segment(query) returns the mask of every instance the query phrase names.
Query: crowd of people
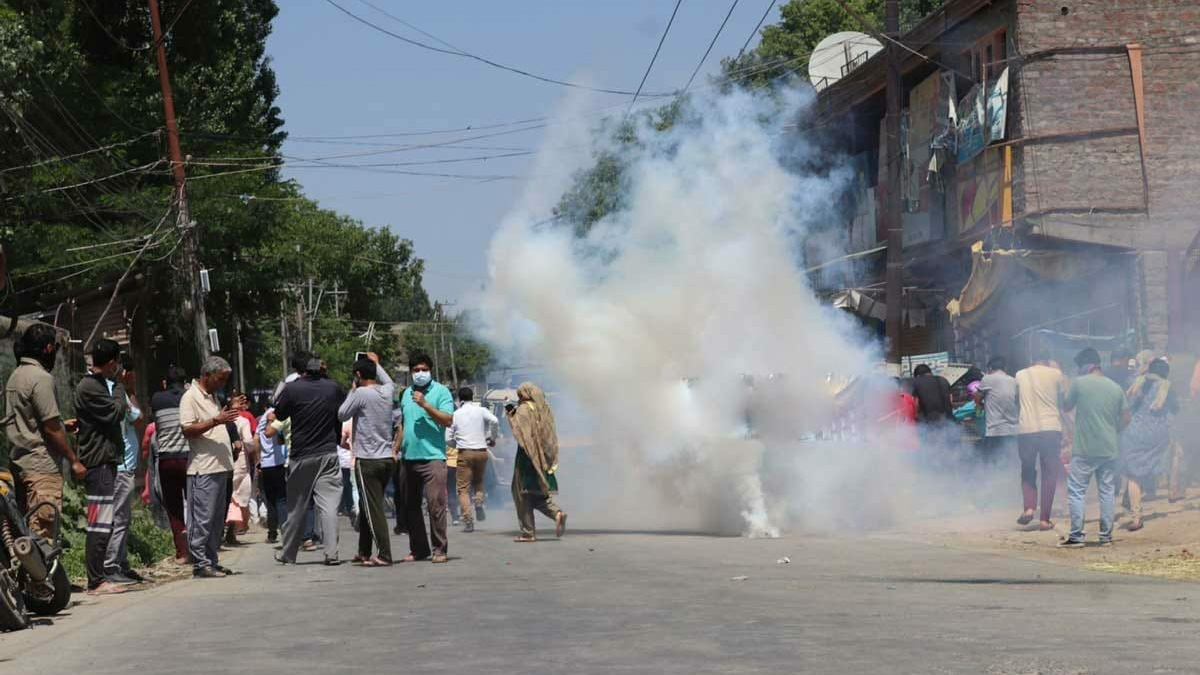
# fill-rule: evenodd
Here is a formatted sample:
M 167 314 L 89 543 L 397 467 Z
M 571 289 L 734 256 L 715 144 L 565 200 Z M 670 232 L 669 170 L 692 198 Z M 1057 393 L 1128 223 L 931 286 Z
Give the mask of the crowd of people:
M 388 566 L 396 562 L 449 562 L 449 508 L 468 534 L 485 518 L 484 481 L 501 420 L 474 400 L 474 390 L 465 386 L 455 394 L 432 377 L 432 359 L 421 354 L 409 360 L 410 385 L 399 389 L 373 352 L 361 356 L 353 365 L 353 386 L 348 393 L 327 371 L 326 363 L 316 355 L 297 353 L 291 361 L 294 372 L 278 385 L 268 408 L 256 417 L 244 392 L 226 392 L 231 373 L 229 362 L 218 356 L 208 357 L 190 383 L 183 369 L 171 365 L 146 410 L 136 398 L 137 380 L 128 355 L 111 339 L 99 339 L 91 346 L 89 371 L 74 388 L 75 419 L 62 419 L 52 374 L 59 346 L 53 328 L 35 323 L 15 341 L 18 364 L 6 384 L 5 425 L 16 485 L 26 504 L 51 503 L 61 510 L 64 466 L 86 491 L 86 562 L 88 595 L 118 594 L 145 580 L 130 565 L 128 554 L 130 524 L 140 462 L 146 461 L 144 497 L 162 508 L 173 537 L 176 562 L 191 566 L 195 578 L 219 578 L 238 573 L 221 564 L 222 545 L 234 545 L 250 524 L 253 502 L 266 506 L 267 542 L 278 544 L 277 562 L 294 565 L 300 552 L 322 550 L 325 565 L 340 565 L 338 516 L 350 514 L 359 536 L 353 563 L 368 567 Z M 556 537 L 565 533 L 566 513 L 556 505 L 558 444 L 554 417 L 541 388 L 525 382 L 505 410 L 517 446 L 511 492 L 521 530 L 516 542 L 536 541 L 535 510 L 554 520 Z M 56 510 L 47 506 L 29 515 L 31 529 L 45 539 L 55 537 Z M 395 560 L 389 533 L 407 533 L 409 553 Z M 389 528 L 386 499 L 391 487 L 396 526 Z
M 1106 370 L 1098 350 L 1088 347 L 1075 355 L 1076 377 L 1068 377 L 1047 351 L 1034 354 L 1033 364 L 1011 375 L 1004 357 L 990 359 L 986 373 L 966 374 L 974 416 L 981 422 L 980 455 L 987 460 L 1016 456 L 1019 460 L 1023 508 L 1017 524 L 1047 531 L 1055 529 L 1052 513 L 1057 484 L 1065 471 L 1070 526 L 1061 547 L 1084 546 L 1085 493 L 1094 478 L 1100 505 L 1099 544 L 1111 544 L 1116 520 L 1116 496 L 1123 486 L 1129 532 L 1143 529 L 1143 500 L 1164 475 L 1168 478 L 1170 502 L 1183 498 L 1184 446 L 1173 421 L 1181 409 L 1179 394 L 1172 385 L 1169 359 L 1144 352 L 1136 358 L 1126 352 L 1114 351 Z M 925 364 L 915 368 L 910 394 L 903 392 L 901 406 L 926 430 L 926 440 L 956 426 L 950 383 Z M 1190 398 L 1200 400 L 1200 363 L 1190 381 Z

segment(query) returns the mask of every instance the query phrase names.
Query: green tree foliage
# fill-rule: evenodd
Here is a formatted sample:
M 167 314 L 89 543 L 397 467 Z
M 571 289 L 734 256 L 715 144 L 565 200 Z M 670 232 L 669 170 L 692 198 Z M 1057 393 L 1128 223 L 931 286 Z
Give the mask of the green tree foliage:
M 775 88 L 807 81 L 808 56 L 821 39 L 833 33 L 852 30 L 863 31 L 862 23 L 836 0 L 792 0 L 780 6 L 780 22 L 763 27 L 761 41 L 754 49 L 722 59 L 722 73 L 716 80 L 725 87 Z M 645 113 L 650 123 L 638 126 L 628 121 L 603 125 L 597 133 L 598 140 L 594 163 L 574 176 L 572 185 L 561 198 L 554 212 L 561 223 L 572 228 L 577 236 L 584 237 L 598 220 L 622 208 L 629 186 L 625 172 L 630 152 L 640 147 L 637 131 L 663 132 L 685 121 L 686 100 L 675 99 L 671 104 Z M 910 27 L 942 4 L 941 0 L 901 0 L 901 27 Z M 885 0 L 844 0 L 855 14 L 873 20 L 875 28 L 884 26 Z
M 855 13 L 848 13 L 839 0 L 792 0 L 780 6 L 780 23 L 764 26 L 759 44 L 750 51 L 722 59 L 722 72 L 725 77 L 737 77 L 741 86 L 756 88 L 776 86 L 786 83 L 797 77 L 807 79 L 808 57 L 819 42 L 828 35 L 843 31 L 868 32 L 857 17 L 863 17 L 873 21 L 873 27 L 881 31 L 884 26 L 885 0 L 843 0 Z M 942 4 L 941 0 L 900 0 L 901 27 L 909 27 Z
M 151 332 L 160 337 L 154 357 L 162 367 L 171 361 L 195 368 L 189 316 L 179 310 L 185 290 L 178 268 L 180 232 L 172 214 L 173 180 L 168 166 L 162 100 L 147 3 L 143 0 L 0 0 L 0 240 L 6 248 L 17 294 L 5 311 L 26 312 L 54 303 L 64 292 L 115 280 L 150 236 L 150 247 L 136 268 L 151 294 L 146 304 Z M 409 241 L 317 206 L 293 183 L 281 180 L 275 167 L 284 136 L 275 76 L 264 49 L 277 9 L 275 0 L 160 0 L 162 23 L 170 30 L 165 43 L 188 178 L 189 207 L 201 244 L 199 262 L 210 271 L 212 291 L 206 301 L 210 326 L 218 330 L 224 355 L 232 356 L 240 325 L 250 384 L 264 386 L 278 378 L 279 368 L 280 316 L 291 319 L 289 350 L 299 347 L 304 321 L 294 318 L 298 288 L 309 280 L 346 293 L 339 303 L 323 302 L 319 322 L 400 321 L 428 319 L 432 311 L 422 285 L 422 264 Z M 314 330 L 318 347 L 324 338 Z
M 437 361 L 435 368 L 444 385 L 451 386 L 456 382 L 464 383 L 480 380 L 491 361 L 491 353 L 487 345 L 474 338 L 470 329 L 470 316 L 463 314 L 451 319 L 447 318 L 442 323 L 432 322 L 415 323 L 405 328 L 401 341 L 405 353 L 410 357 L 425 354 Z M 450 353 L 453 349 L 455 369 L 451 369 Z

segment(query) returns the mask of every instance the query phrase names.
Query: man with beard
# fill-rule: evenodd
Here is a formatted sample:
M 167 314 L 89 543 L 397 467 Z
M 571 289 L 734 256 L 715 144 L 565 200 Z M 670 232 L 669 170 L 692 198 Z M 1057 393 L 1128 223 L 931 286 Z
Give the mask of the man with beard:
M 114 498 L 118 458 L 124 455 L 124 442 L 121 425 L 129 410 L 125 386 L 117 380 L 120 374 L 120 346 L 112 339 L 99 339 L 93 347 L 91 372 L 80 380 L 75 393 L 75 405 L 79 426 L 79 459 L 86 468 L 84 482 L 86 494 L 87 530 L 85 556 L 89 595 L 103 595 L 124 592 L 125 587 L 110 581 L 105 572 L 105 562 L 114 524 Z
M 52 372 L 58 349 L 54 327 L 44 324 L 34 324 L 25 330 L 16 343 L 18 365 L 6 383 L 4 421 L 5 431 L 11 450 L 11 461 L 28 506 L 49 501 L 61 510 L 63 483 L 59 463 L 62 458 L 67 460 L 76 479 L 82 480 L 87 470 L 79 461 L 68 440 L 55 395 Z M 48 539 L 54 534 L 55 510 L 48 507 L 42 507 L 29 516 L 31 530 Z

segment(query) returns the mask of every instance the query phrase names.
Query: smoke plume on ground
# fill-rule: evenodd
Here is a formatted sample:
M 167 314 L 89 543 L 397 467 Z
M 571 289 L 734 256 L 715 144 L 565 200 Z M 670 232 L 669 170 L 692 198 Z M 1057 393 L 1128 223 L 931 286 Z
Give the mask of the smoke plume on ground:
M 805 170 L 816 151 L 793 128 L 809 102 L 794 96 L 781 100 L 738 93 L 691 102 L 672 131 L 638 130 L 638 146 L 594 147 L 588 120 L 571 110 L 554 129 L 528 188 L 491 243 L 489 289 L 482 302 L 485 336 L 513 361 L 544 364 L 563 442 L 559 476 L 562 503 L 578 527 L 691 530 L 775 537 L 782 530 L 887 524 L 928 499 L 928 490 L 911 480 L 911 463 L 884 423 L 848 433 L 835 430 L 846 416 L 835 395 L 849 383 L 877 379 L 878 345 L 864 343 L 850 318 L 820 302 L 807 282 L 800 253 L 808 233 L 833 217 L 846 172 Z M 571 226 L 545 221 L 575 171 L 590 162 L 591 152 L 608 149 L 625 158 L 627 182 L 621 209 L 598 222 L 581 239 Z M 886 417 L 889 393 L 856 394 L 859 419 Z

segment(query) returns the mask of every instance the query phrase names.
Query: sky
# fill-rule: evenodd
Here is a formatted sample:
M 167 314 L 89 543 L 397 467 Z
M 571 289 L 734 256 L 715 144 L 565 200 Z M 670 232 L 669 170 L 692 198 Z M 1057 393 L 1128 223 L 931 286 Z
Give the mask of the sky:
M 416 255 L 426 260 L 425 286 L 432 300 L 458 302 L 475 294 L 487 280 L 486 256 L 491 237 L 528 179 L 533 156 L 546 129 L 508 123 L 550 116 L 572 89 L 542 82 L 458 56 L 425 50 L 374 30 L 322 0 L 282 0 L 267 47 L 281 92 L 278 101 L 289 137 L 282 150 L 286 156 L 305 158 L 384 152 L 326 161 L 394 165 L 374 168 L 285 168 L 284 176 L 297 180 L 319 204 L 374 226 L 386 226 L 414 243 Z M 378 26 L 411 39 L 443 46 L 396 20 L 400 19 L 463 51 L 549 78 L 626 91 L 636 90 L 676 4 L 670 0 L 510 0 L 460 0 L 454 3 L 335 0 L 343 7 Z M 728 11 L 733 0 L 684 0 L 643 90 L 648 93 L 675 91 L 687 82 Z M 692 87 L 705 84 L 707 76 L 719 72 L 720 58 L 738 53 L 771 0 L 740 0 Z M 595 106 L 620 113 L 630 96 L 598 94 Z M 332 139 L 328 137 L 446 131 L 454 132 L 367 139 Z M 484 176 L 490 179 L 408 175 L 399 171 Z M 404 148 L 455 141 L 452 146 Z M 779 20 L 776 7 L 766 23 Z

